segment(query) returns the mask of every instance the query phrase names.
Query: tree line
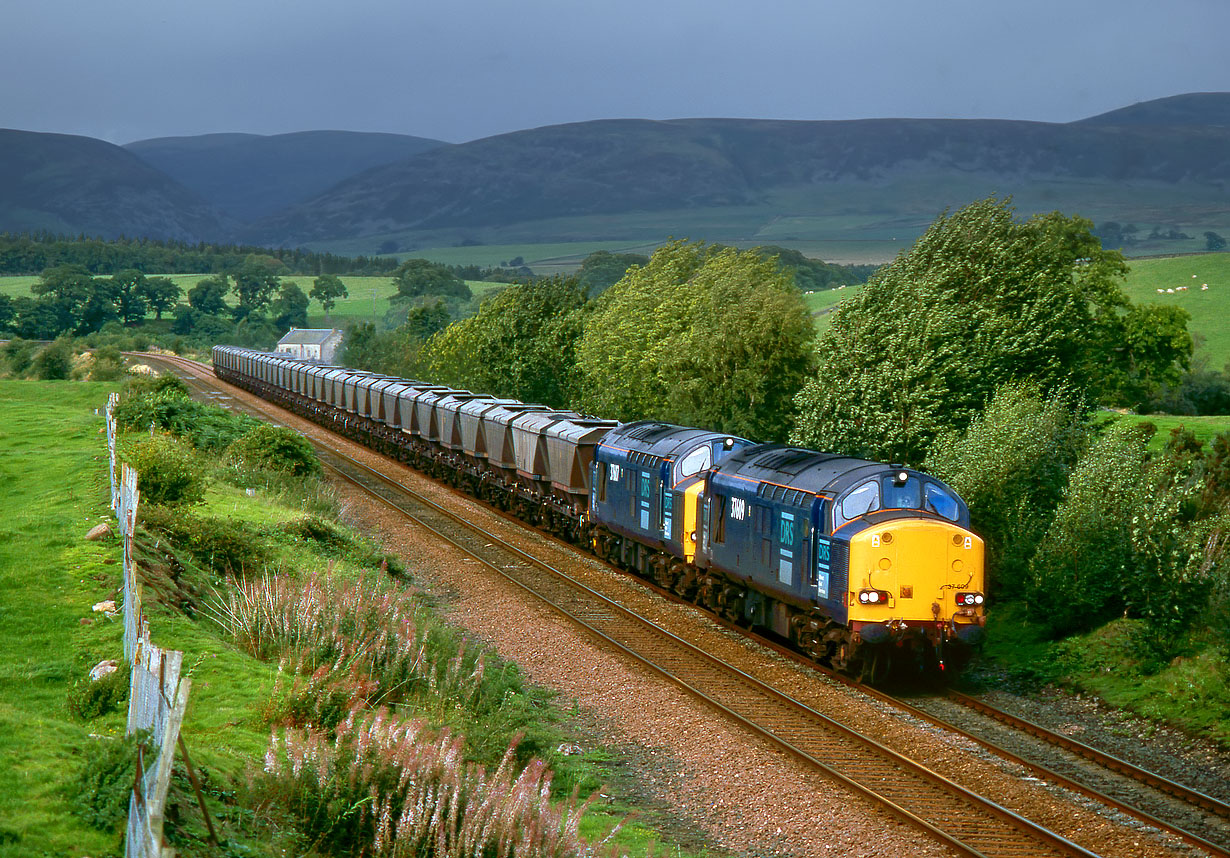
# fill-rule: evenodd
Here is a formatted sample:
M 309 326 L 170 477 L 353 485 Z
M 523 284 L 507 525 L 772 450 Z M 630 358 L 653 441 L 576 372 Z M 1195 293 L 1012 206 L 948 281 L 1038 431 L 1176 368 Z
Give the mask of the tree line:
M 80 235 L 72 237 L 46 232 L 20 234 L 0 233 L 0 275 L 36 275 L 47 269 L 67 265 L 80 265 L 90 274 L 116 274 L 125 270 L 134 270 L 150 274 L 195 273 L 230 273 L 239 269 L 251 254 L 278 259 L 289 272 L 296 274 L 331 274 L 378 275 L 392 271 L 399 263 L 391 258 L 361 256 L 348 257 L 302 249 L 270 248 L 138 238 L 100 239 Z

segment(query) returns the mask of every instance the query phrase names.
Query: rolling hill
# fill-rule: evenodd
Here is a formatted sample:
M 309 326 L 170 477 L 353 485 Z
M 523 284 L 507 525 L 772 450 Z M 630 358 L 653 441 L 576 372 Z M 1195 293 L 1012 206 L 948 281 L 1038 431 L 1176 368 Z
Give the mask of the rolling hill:
M 404 135 L 339 131 L 308 131 L 268 136 L 249 134 L 210 134 L 191 137 L 158 138 L 129 143 L 123 147 L 193 191 L 232 218 L 245 222 L 264 217 L 321 193 L 338 182 L 371 168 L 393 162 L 445 145 L 442 141 Z
M 0 129 L 0 231 L 18 232 L 39 230 L 113 238 L 121 235 L 194 241 L 233 235 L 237 223 L 220 214 L 208 202 L 121 147 L 88 137 Z
M 1017 121 L 897 119 L 818 122 L 716 119 L 660 121 L 605 120 L 532 129 L 437 149 L 356 176 L 298 206 L 265 219 L 244 233 L 252 241 L 295 244 L 391 235 L 437 244 L 461 240 L 639 238 L 666 223 L 709 223 L 706 237 L 725 240 L 791 238 L 764 231 L 786 219 L 797 234 L 816 229 L 917 233 L 941 209 L 994 193 L 1015 194 L 1021 213 L 1059 208 L 1092 217 L 1200 229 L 1230 224 L 1230 127 L 1220 123 L 1230 111 L 1230 94 L 1207 94 L 1175 105 L 1148 103 L 1081 122 L 1062 124 Z
M 456 144 L 398 135 L 319 131 L 280 135 L 220 134 L 140 141 L 122 148 L 86 138 L 15 131 L 0 132 L 0 229 L 139 235 L 310 247 L 346 254 L 461 246 L 611 241 L 653 245 L 672 235 L 733 243 L 785 245 L 834 261 L 884 261 L 906 246 L 942 211 L 991 194 L 1012 195 L 1019 214 L 1056 210 L 1137 227 L 1133 254 L 1202 251 L 1205 230 L 1230 235 L 1230 93 L 1195 93 L 1147 102 L 1067 124 L 998 120 L 886 119 L 839 121 L 791 121 L 746 119 L 606 120 L 542 127 Z

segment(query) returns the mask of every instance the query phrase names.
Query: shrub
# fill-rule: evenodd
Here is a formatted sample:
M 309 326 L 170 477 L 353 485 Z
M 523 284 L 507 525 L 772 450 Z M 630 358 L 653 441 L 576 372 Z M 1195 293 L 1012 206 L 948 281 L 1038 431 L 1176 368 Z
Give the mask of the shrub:
M 289 428 L 260 422 L 232 443 L 227 450 L 227 457 L 237 464 L 261 470 L 284 471 L 297 476 L 315 475 L 321 473 L 321 467 L 311 443 L 299 433 Z
M 1070 479 L 1063 501 L 1029 565 L 1028 596 L 1032 617 L 1058 635 L 1089 629 L 1124 610 L 1123 585 L 1132 568 L 1131 543 L 1131 523 L 1144 489 L 1147 446 L 1154 427 L 1119 423 L 1112 426 L 1080 460 Z
M 281 531 L 287 535 L 314 543 L 317 550 L 325 554 L 348 559 L 357 564 L 374 568 L 378 567 L 394 577 L 405 577 L 406 570 L 399 558 L 381 551 L 343 527 L 316 515 L 310 515 L 281 525 Z
M 72 790 L 75 794 L 71 803 L 74 813 L 94 828 L 107 831 L 120 829 L 128 816 L 129 801 L 135 778 L 138 746 L 145 745 L 143 761 L 147 771 L 156 757 L 157 749 L 149 744 L 149 731 L 138 731 L 122 739 L 98 742 L 90 751 Z
M 138 473 L 138 483 L 142 501 L 152 504 L 177 505 L 198 503 L 204 499 L 205 485 L 205 470 L 194 451 L 189 447 L 167 436 L 155 436 L 131 441 L 127 457 Z
M 70 715 L 80 721 L 88 721 L 116 710 L 120 704 L 127 701 L 129 694 L 131 669 L 127 662 L 121 662 L 117 670 L 96 680 L 80 680 L 71 687 L 66 698 L 66 707 Z
M 122 396 L 115 413 L 118 427 L 141 432 L 154 426 L 184 439 L 200 450 L 222 451 L 259 422 L 253 418 L 191 399 L 186 386 L 174 375 L 164 375 L 152 384 L 144 383 L 130 386 L 128 395 Z
M 36 343 L 19 338 L 15 338 L 0 347 L 0 354 L 3 358 L 6 371 L 15 376 L 22 376 L 28 370 L 36 352 L 40 346 Z
M 29 368 L 30 375 L 35 379 L 48 380 L 66 380 L 72 375 L 74 352 L 71 339 L 62 337 L 45 347 L 34 356 Z
M 165 535 L 172 544 L 187 552 L 195 563 L 218 576 L 242 577 L 253 574 L 268 567 L 272 561 L 270 552 L 258 532 L 241 522 L 214 517 L 189 515 L 173 510 L 142 506 L 140 516 L 142 525 Z
M 95 349 L 92 362 L 89 369 L 88 377 L 89 381 L 116 381 L 126 377 L 129 373 L 124 363 L 124 359 L 119 349 L 113 346 L 103 346 Z
M 951 433 L 941 436 L 929 451 L 927 467 L 951 484 L 969 504 L 973 529 L 985 539 L 987 552 L 988 580 L 995 595 L 1010 599 L 1023 593 L 1029 560 L 1055 513 L 1071 471 L 1087 442 L 1087 431 L 1079 413 L 1056 396 L 1043 398 L 1035 385 L 1020 384 L 1001 387 L 985 410 L 962 434 Z

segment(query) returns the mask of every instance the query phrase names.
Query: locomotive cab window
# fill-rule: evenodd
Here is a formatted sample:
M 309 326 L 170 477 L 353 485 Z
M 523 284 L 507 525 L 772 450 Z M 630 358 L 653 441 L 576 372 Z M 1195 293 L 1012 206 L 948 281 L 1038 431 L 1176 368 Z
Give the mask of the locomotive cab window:
M 850 521 L 864 514 L 880 509 L 880 481 L 872 479 L 862 484 L 849 492 L 843 500 L 835 507 L 834 516 L 834 527 L 838 528 Z
M 895 476 L 883 478 L 883 507 L 887 509 L 917 509 L 921 507 L 921 487 L 920 480 L 914 476 L 908 476 L 903 482 Z
M 926 510 L 937 514 L 951 521 L 957 521 L 959 516 L 959 506 L 952 494 L 942 487 L 933 483 L 926 483 L 924 489 Z
M 694 475 L 710 467 L 712 456 L 711 450 L 708 443 L 698 447 L 687 454 L 679 461 L 677 473 L 677 481 Z

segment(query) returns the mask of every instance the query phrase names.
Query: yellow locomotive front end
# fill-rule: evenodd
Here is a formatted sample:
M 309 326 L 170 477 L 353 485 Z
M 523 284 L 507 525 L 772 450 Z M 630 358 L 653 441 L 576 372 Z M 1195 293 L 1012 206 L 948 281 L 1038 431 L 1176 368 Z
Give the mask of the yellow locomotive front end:
M 981 538 L 957 524 L 927 517 L 902 517 L 871 525 L 850 537 L 847 599 L 848 621 L 856 645 L 870 645 L 876 649 L 908 649 L 935 662 L 940 671 L 953 661 L 961 661 L 982 640 L 985 620 L 984 544 Z M 892 658 L 898 653 L 883 653 Z

